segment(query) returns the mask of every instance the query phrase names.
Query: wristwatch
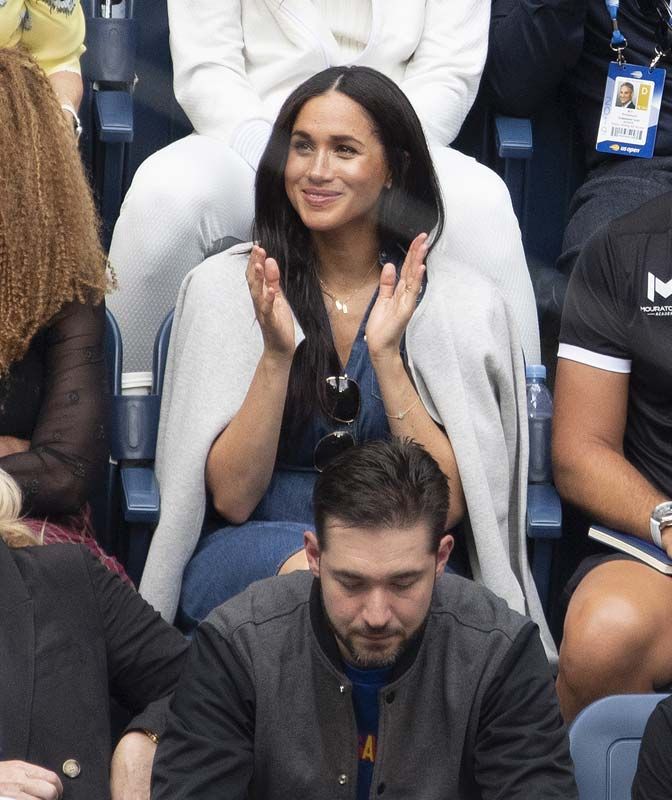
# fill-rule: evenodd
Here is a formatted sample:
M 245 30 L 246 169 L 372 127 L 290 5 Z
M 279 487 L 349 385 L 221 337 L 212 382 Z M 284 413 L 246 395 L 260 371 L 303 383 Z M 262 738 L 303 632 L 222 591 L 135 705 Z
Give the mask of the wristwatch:
M 66 111 L 72 116 L 73 120 L 73 129 L 76 140 L 79 140 L 83 130 L 79 117 L 75 108 L 71 103 L 66 102 L 61 104 L 61 108 Z
M 672 501 L 666 501 L 657 505 L 653 510 L 650 519 L 650 533 L 652 540 L 658 547 L 663 548 L 662 541 L 662 531 L 667 527 L 672 526 Z

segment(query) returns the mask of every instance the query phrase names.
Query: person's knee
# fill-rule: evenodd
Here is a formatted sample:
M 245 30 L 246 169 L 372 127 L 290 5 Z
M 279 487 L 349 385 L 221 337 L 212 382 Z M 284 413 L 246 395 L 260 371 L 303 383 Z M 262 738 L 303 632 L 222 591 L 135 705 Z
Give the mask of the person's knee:
M 153 226 L 159 225 L 168 235 L 185 225 L 192 226 L 190 210 L 198 208 L 201 204 L 202 188 L 182 173 L 173 160 L 165 157 L 161 150 L 144 161 L 139 167 L 123 202 L 119 218 L 133 219 L 134 225 L 144 226 L 150 221 Z
M 560 653 L 559 669 L 564 681 L 572 688 L 604 685 L 607 690 L 611 679 L 616 680 L 620 684 L 631 674 L 634 680 L 637 665 L 644 665 L 655 640 L 653 626 L 644 609 L 635 603 L 633 599 L 614 592 L 609 594 L 596 592 L 577 601 L 568 611 Z

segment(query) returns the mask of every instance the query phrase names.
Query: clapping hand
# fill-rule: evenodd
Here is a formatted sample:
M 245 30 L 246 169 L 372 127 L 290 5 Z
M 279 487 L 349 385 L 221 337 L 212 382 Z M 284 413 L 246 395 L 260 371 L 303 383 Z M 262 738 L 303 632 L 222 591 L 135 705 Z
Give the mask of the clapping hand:
M 267 257 L 264 249 L 254 244 L 249 258 L 246 276 L 255 311 L 256 317 L 261 329 L 266 353 L 271 356 L 291 359 L 295 349 L 295 336 L 293 315 L 280 286 L 280 271 L 275 259 Z
M 427 244 L 428 234 L 422 233 L 414 238 L 409 248 L 397 282 L 395 266 L 389 262 L 384 265 L 380 278 L 379 294 L 369 317 L 366 328 L 366 335 L 369 352 L 372 359 L 377 360 L 389 357 L 398 357 L 401 339 L 415 309 L 426 267 L 424 262 L 428 249 Z

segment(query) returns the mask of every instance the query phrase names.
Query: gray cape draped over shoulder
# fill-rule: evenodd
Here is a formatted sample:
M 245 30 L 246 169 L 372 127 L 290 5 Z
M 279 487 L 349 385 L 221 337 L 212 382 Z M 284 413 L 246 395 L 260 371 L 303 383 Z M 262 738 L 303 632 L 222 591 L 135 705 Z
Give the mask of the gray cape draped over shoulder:
M 406 330 L 407 356 L 417 390 L 430 415 L 446 429 L 456 457 L 468 511 L 467 528 L 469 557 L 474 578 L 507 601 L 512 609 L 530 616 L 539 626 L 547 653 L 552 660 L 556 654 L 528 563 L 525 527 L 528 457 L 528 438 L 524 361 L 515 321 L 494 285 L 464 265 L 441 258 L 440 264 L 429 258 L 427 289 Z M 183 572 L 198 543 L 205 512 L 205 464 L 212 443 L 241 407 L 264 347 L 245 276 L 250 245 L 244 243 L 208 259 L 188 274 L 180 289 L 175 312 L 162 399 L 156 466 L 161 493 L 161 518 L 153 538 L 140 587 L 141 594 L 170 622 L 175 618 Z M 304 337 L 295 319 L 297 343 Z

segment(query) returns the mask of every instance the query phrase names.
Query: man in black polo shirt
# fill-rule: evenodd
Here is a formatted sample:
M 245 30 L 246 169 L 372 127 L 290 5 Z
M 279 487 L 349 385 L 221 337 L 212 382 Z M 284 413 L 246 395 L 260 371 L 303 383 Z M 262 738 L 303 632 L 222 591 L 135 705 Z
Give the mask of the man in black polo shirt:
M 597 152 L 595 148 L 603 103 L 609 62 L 616 59 L 610 47 L 613 26 L 604 0 L 493 0 L 488 59 L 482 82 L 482 95 L 498 112 L 518 116 L 530 116 L 540 109 L 560 86 L 576 121 L 584 148 L 588 175 L 572 200 L 569 221 L 558 266 L 569 275 L 583 245 L 598 226 L 634 209 L 655 196 L 672 190 L 672 69 L 665 59 L 660 63 L 667 71 L 653 158 L 636 158 Z M 669 28 L 661 23 L 656 9 L 664 10 L 663 0 L 621 0 L 617 24 L 628 43 L 623 56 L 629 63 L 649 67 L 657 42 L 670 43 Z
M 672 474 L 672 195 L 668 192 L 598 231 L 584 247 L 571 278 L 563 315 L 556 382 L 553 446 L 555 480 L 561 494 L 601 524 L 656 542 L 672 556 L 672 506 Z M 637 561 L 611 551 L 584 560 L 569 584 L 574 590 L 566 616 L 557 686 L 565 719 L 569 722 L 581 708 L 601 696 L 625 692 L 649 691 L 672 683 L 672 579 Z

